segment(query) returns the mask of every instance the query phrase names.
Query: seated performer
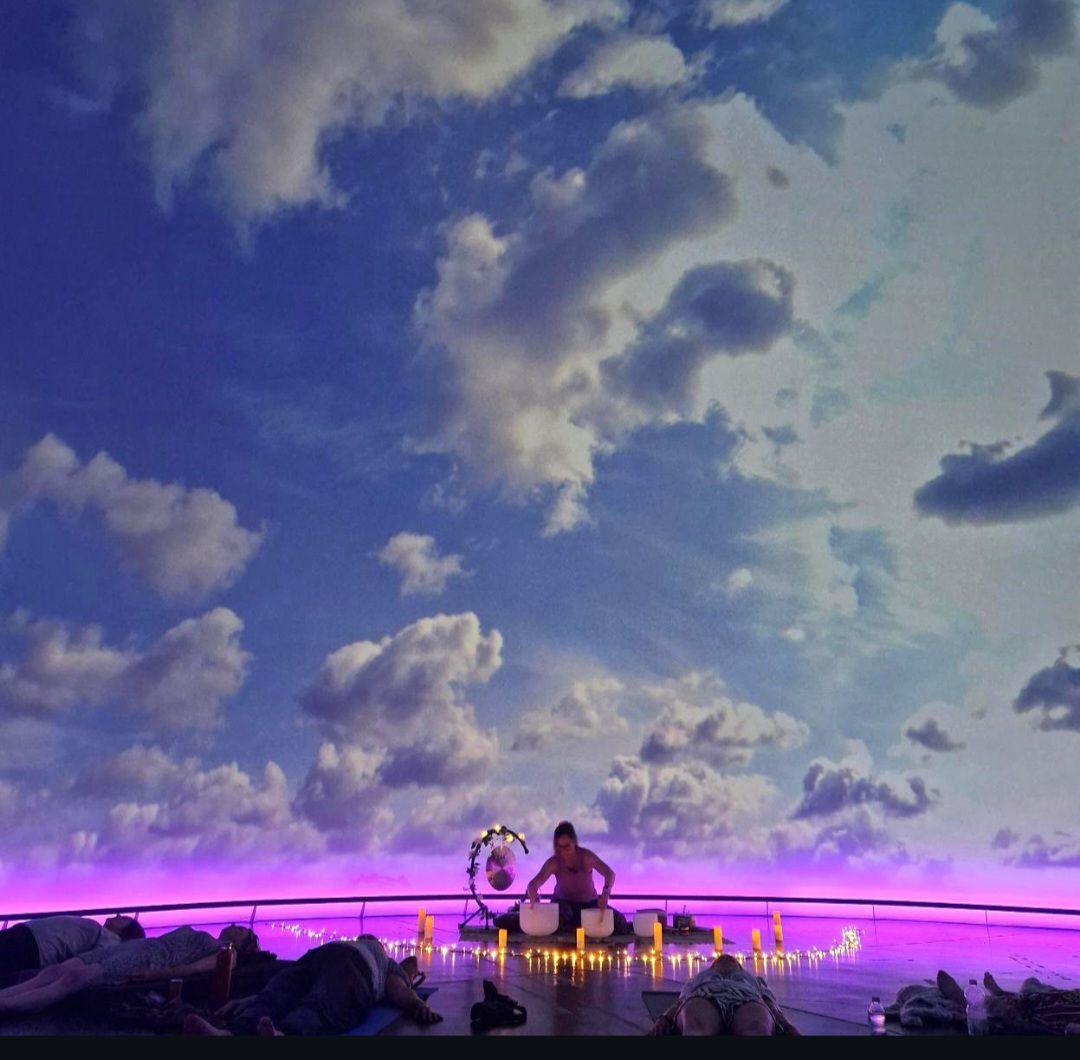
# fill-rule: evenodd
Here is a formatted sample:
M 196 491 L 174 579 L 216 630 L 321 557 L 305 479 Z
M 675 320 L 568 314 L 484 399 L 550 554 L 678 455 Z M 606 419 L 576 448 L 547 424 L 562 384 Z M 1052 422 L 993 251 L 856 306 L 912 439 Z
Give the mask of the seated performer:
M 331 942 L 308 951 L 293 965 L 274 976 L 258 995 L 228 1003 L 221 1011 L 228 1029 L 219 1028 L 196 1015 L 186 1017 L 183 1033 L 212 1036 L 243 1034 L 266 1036 L 286 1034 L 310 1036 L 340 1034 L 356 1026 L 376 1004 L 385 1000 L 424 1025 L 438 1022 L 443 1018 L 415 993 L 412 984 L 418 966 L 412 955 L 399 964 L 388 957 L 383 947 L 374 936 L 365 935 L 355 940 Z
M 687 981 L 676 1000 L 655 1023 L 650 1033 L 655 1035 L 676 1034 L 687 1036 L 733 1035 L 738 1036 L 767 1036 L 779 1033 L 798 1036 L 799 1031 L 787 1018 L 779 1007 L 764 980 L 743 969 L 738 960 L 729 955 L 722 955 L 707 968 Z
M 581 910 L 590 908 L 607 909 L 615 877 L 614 871 L 589 849 L 579 846 L 574 826 L 569 821 L 562 821 L 555 828 L 553 840 L 554 854 L 546 860 L 538 873 L 527 885 L 526 899 L 534 904 L 538 899 L 538 889 L 552 874 L 557 878 L 553 897 L 560 907 L 560 929 L 576 928 L 581 925 Z M 624 916 L 613 908 L 616 934 L 626 934 L 630 929 Z M 597 894 L 593 878 L 594 871 L 604 879 L 603 889 Z

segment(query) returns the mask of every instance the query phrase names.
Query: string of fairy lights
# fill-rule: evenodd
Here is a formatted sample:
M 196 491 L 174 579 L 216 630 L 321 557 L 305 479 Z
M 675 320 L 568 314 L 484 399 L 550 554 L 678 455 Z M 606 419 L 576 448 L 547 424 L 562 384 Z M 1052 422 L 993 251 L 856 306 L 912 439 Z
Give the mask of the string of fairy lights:
M 568 968 L 583 971 L 627 970 L 642 965 L 661 975 L 669 966 L 673 975 L 683 971 L 691 975 L 720 955 L 720 949 L 704 953 L 696 949 L 657 949 L 646 944 L 597 948 L 547 947 L 534 944 L 518 946 L 462 941 L 453 944 L 437 943 L 428 935 L 402 939 L 378 938 L 390 957 L 398 961 L 410 955 L 431 957 L 437 955 L 454 963 L 459 959 L 475 962 L 478 966 L 485 961 L 495 963 L 511 958 L 527 961 L 529 970 L 542 972 Z M 825 960 L 854 956 L 861 948 L 861 931 L 854 927 L 843 927 L 840 939 L 828 946 L 788 949 L 779 944 L 774 950 L 754 949 L 748 951 L 723 949 L 756 973 L 783 973 L 803 967 L 815 967 Z M 354 941 L 359 935 L 309 927 L 303 924 L 280 921 L 269 926 L 315 947 L 332 941 Z

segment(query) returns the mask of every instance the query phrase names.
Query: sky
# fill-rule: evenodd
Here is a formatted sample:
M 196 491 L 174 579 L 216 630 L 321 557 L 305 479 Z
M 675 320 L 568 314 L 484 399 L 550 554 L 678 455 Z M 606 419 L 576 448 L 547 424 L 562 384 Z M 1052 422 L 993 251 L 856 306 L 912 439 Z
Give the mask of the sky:
M 0 768 L 0 907 L 77 905 L 89 901 L 460 889 L 471 839 L 497 821 L 527 834 L 519 873 L 533 874 L 562 818 L 629 883 L 669 891 L 841 894 L 1070 905 L 1080 879 L 1080 621 L 1074 564 L 1080 517 L 1080 235 L 1077 10 L 1074 0 L 860 3 L 849 0 L 373 0 L 2 1 L 0 12 Z

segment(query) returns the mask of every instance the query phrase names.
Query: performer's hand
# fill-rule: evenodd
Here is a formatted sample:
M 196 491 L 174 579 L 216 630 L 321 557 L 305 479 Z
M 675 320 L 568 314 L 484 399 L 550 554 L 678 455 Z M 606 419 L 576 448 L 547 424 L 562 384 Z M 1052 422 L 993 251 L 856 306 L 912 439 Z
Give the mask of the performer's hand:
M 599 896 L 598 901 L 598 908 L 603 913 L 608 908 L 609 897 L 607 894 L 602 892 Z

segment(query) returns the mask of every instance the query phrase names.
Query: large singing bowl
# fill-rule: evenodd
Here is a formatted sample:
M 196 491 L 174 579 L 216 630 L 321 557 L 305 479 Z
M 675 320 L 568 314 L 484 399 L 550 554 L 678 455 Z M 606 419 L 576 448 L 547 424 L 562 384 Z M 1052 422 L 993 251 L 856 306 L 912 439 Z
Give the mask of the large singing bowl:
M 613 934 L 615 925 L 613 911 L 609 908 L 602 911 L 596 907 L 592 909 L 582 909 L 581 914 L 581 922 L 587 937 L 594 938 L 604 938 Z
M 652 937 L 655 923 L 659 920 L 663 921 L 664 913 L 662 909 L 641 909 L 635 912 L 633 919 L 633 927 L 635 935 L 642 937 Z
M 559 923 L 559 907 L 557 903 L 540 903 L 534 904 L 525 901 L 520 907 L 519 918 L 522 931 L 531 936 L 544 936 L 553 934 L 557 930 Z

